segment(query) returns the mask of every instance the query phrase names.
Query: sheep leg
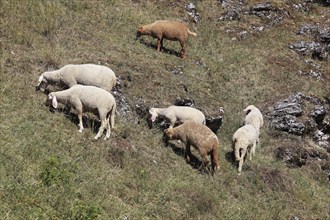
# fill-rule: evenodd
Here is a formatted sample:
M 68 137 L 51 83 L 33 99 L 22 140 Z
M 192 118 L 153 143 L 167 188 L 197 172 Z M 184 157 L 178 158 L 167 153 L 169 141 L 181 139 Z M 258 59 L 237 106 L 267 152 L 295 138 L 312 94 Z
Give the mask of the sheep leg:
M 104 140 L 108 140 L 106 139 L 110 138 L 111 132 L 110 121 L 109 123 L 110 117 L 108 117 L 107 120 L 107 130 L 106 135 L 104 139 Z
M 189 163 L 192 155 L 191 152 L 190 144 L 189 141 L 186 145 L 185 158 L 187 162 L 188 163 Z
M 180 44 L 182 48 L 181 52 L 182 56 L 182 59 L 185 59 L 186 57 L 186 46 L 185 42 L 181 41 L 180 40 Z
M 163 45 L 163 39 L 165 38 L 162 38 L 160 42 L 160 49 L 162 52 L 164 48 Z
M 158 38 L 157 41 L 157 51 L 160 51 L 161 44 L 161 40 L 163 40 Z
M 238 175 L 240 175 L 242 170 L 242 168 L 244 157 L 246 153 L 246 152 L 247 151 L 245 147 L 243 150 L 242 148 L 241 155 L 239 162 L 238 171 Z
M 171 117 L 170 120 L 170 124 L 169 128 L 173 128 L 177 120 L 177 118 L 175 117 Z
M 81 134 L 84 128 L 83 125 L 82 117 L 83 107 L 81 101 L 77 99 L 73 100 L 72 101 L 73 105 L 71 106 L 75 109 L 73 110 L 76 111 L 78 116 L 79 122 L 78 127 L 79 125 L 79 131 Z
M 106 118 L 102 118 L 101 125 L 97 134 L 94 138 L 96 140 L 101 137 L 102 133 L 103 135 L 104 130 L 107 125 L 107 119 Z
M 84 129 L 82 119 L 82 112 L 80 112 L 78 113 L 79 125 L 78 123 L 79 128 L 79 132 L 82 133 L 83 129 Z
M 251 159 L 251 153 L 253 157 L 255 157 L 256 143 L 255 141 L 252 146 L 250 156 L 250 161 Z
M 201 152 L 202 162 L 203 168 L 206 169 L 207 169 L 207 167 L 210 161 L 209 162 L 208 156 L 206 152 Z M 213 176 L 214 172 L 211 171 L 211 175 Z

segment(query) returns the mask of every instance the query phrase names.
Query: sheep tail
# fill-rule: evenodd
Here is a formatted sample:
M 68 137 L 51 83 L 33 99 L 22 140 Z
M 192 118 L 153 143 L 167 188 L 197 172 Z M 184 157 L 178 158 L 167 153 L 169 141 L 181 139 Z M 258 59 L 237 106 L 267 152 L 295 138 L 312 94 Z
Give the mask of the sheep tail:
M 219 170 L 220 168 L 219 162 L 218 159 L 218 146 L 215 144 L 212 150 L 211 154 L 211 158 L 212 172 L 214 173 L 215 170 Z
M 196 38 L 197 34 L 197 33 L 192 32 L 188 29 L 187 31 L 188 35 L 195 36 Z
M 114 104 L 111 111 L 110 116 L 110 124 L 112 130 L 114 128 L 115 120 L 116 106 L 116 104 Z

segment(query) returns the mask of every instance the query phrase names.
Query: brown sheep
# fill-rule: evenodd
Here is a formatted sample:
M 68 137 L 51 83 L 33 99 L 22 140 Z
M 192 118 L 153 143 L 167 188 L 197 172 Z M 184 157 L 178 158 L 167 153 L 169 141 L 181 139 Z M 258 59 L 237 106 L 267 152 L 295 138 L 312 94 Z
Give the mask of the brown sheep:
M 185 158 L 189 163 L 192 155 L 190 148 L 191 144 L 195 149 L 197 149 L 201 156 L 204 168 L 206 168 L 209 162 L 208 156 L 210 155 L 211 159 L 211 166 L 212 164 L 211 175 L 213 176 L 215 171 L 220 169 L 218 158 L 218 146 L 219 144 L 217 136 L 206 126 L 195 122 L 186 122 L 181 125 L 174 128 L 169 128 L 165 130 L 165 137 L 170 140 L 181 140 L 186 146 Z
M 142 35 L 148 35 L 158 39 L 157 42 L 157 50 L 160 51 L 163 47 L 163 38 L 173 41 L 179 41 L 182 48 L 181 52 L 182 54 L 182 58 L 185 59 L 186 55 L 186 44 L 188 36 L 189 35 L 193 36 L 197 36 L 197 34 L 189 30 L 186 24 L 177 21 L 165 20 L 160 20 L 150 24 L 144 25 L 139 27 L 137 31 L 136 36 L 137 38 L 141 36 Z

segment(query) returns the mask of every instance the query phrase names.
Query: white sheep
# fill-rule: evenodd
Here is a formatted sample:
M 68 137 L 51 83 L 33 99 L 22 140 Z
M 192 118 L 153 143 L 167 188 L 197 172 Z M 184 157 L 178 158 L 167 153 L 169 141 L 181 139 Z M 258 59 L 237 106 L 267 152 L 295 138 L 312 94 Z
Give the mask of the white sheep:
M 170 122 L 170 128 L 173 128 L 176 123 L 194 122 L 199 123 L 205 125 L 205 115 L 200 111 L 194 108 L 185 106 L 170 106 L 166 108 L 152 108 L 148 111 L 151 115 L 151 119 L 153 123 L 159 115 L 163 117 L 168 121 Z
M 234 133 L 234 134 L 232 138 L 233 144 L 233 148 L 235 155 L 235 160 L 239 162 L 238 167 L 238 175 L 242 174 L 241 173 L 243 163 L 246 152 L 250 153 L 249 154 L 249 159 L 252 160 L 252 156 L 255 156 L 255 151 L 258 138 L 259 134 L 255 127 L 252 125 L 248 124 L 241 127 Z
M 244 120 L 244 124 L 250 124 L 254 126 L 258 131 L 259 132 L 260 132 L 260 128 L 262 127 L 264 122 L 263 121 L 263 116 L 259 109 L 253 105 L 250 105 L 243 110 L 244 111 L 246 115 Z
M 263 125 L 263 116 L 259 109 L 253 105 L 250 105 L 243 110 L 245 114 L 244 123 L 244 125 L 249 124 L 253 125 L 256 129 L 258 133 L 257 145 L 258 143 L 259 145 L 259 141 L 260 129 Z
M 58 70 L 45 72 L 40 75 L 36 88 L 36 90 L 42 89 L 46 88 L 48 84 L 59 84 L 69 88 L 77 84 L 87 85 L 94 86 L 98 87 L 110 92 L 116 84 L 116 77 L 114 73 L 111 69 L 107 67 L 102 65 L 88 64 L 70 64 L 63 67 Z
M 97 134 L 94 138 L 96 140 L 102 135 L 105 128 L 107 129 L 105 140 L 110 137 L 111 131 L 114 127 L 114 123 L 116 107 L 116 103 L 114 98 L 112 94 L 100 88 L 92 86 L 75 85 L 70 88 L 66 90 L 55 92 L 51 92 L 48 96 L 48 102 L 51 101 L 53 108 L 57 108 L 59 102 L 74 110 L 76 114 L 77 113 L 79 121 L 79 133 L 84 129 L 82 121 L 82 116 L 83 110 L 91 112 L 97 115 L 97 113 L 101 121 L 101 125 Z

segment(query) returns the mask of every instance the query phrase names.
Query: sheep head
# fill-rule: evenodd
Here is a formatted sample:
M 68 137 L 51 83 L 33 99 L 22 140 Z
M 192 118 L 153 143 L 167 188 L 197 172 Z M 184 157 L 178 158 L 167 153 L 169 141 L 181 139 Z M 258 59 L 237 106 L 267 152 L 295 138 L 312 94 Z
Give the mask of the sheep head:
M 58 107 L 58 103 L 56 97 L 54 93 L 50 93 L 48 96 L 47 100 L 47 104 L 51 103 L 51 106 L 56 109 Z
M 143 27 L 144 26 L 139 26 L 141 27 L 138 27 L 136 34 L 136 39 L 137 39 L 144 34 Z
M 169 139 L 173 139 L 174 137 L 174 133 L 173 128 L 169 128 L 164 131 L 165 136 Z
M 43 74 L 41 74 L 38 80 L 38 82 L 36 86 L 35 87 L 36 91 L 40 91 L 38 90 L 44 91 L 45 89 L 45 85 L 47 84 L 47 80 L 44 78 Z
M 253 105 L 250 105 L 243 110 L 247 116 L 253 109 L 255 109 L 257 108 Z
M 154 122 L 158 116 L 158 115 L 154 108 L 151 108 L 149 111 L 149 112 L 151 115 L 151 121 Z

